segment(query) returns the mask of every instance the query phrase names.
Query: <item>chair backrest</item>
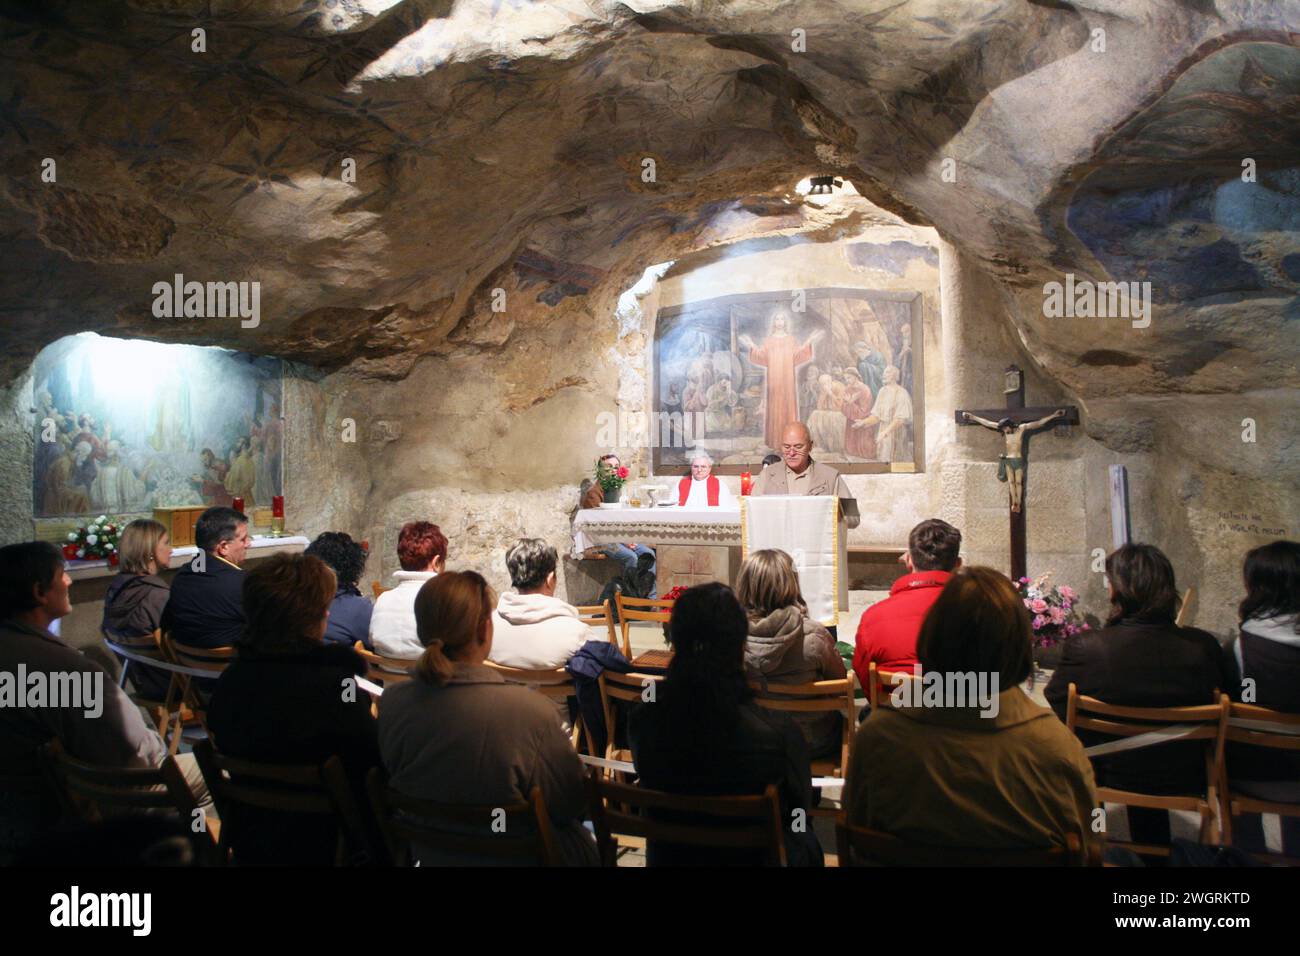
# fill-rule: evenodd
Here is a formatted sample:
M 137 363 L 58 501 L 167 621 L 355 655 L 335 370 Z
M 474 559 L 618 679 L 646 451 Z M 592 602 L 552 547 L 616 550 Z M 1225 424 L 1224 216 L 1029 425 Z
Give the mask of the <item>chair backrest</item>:
M 606 758 L 613 758 L 615 749 L 615 723 L 614 700 L 637 704 L 645 701 L 647 689 L 664 679 L 663 675 L 657 675 L 634 672 L 622 673 L 606 669 L 601 674 L 598 681 L 606 733 Z
M 750 683 L 756 695 L 755 704 L 766 709 L 796 713 L 815 713 L 838 712 L 843 716 L 841 745 L 838 766 L 833 775 L 843 777 L 846 771 L 852 737 L 856 727 L 855 684 L 851 671 L 846 678 L 799 684 L 782 684 L 769 682 L 766 686 Z
M 894 689 L 909 681 L 919 680 L 912 671 L 888 671 L 880 670 L 875 662 L 870 662 L 868 669 L 868 685 L 866 689 L 868 702 L 871 709 L 893 707 L 892 694 Z
M 163 660 L 162 645 L 162 633 L 159 628 L 148 634 L 136 636 L 120 635 L 101 629 L 101 634 L 105 642 L 110 648 L 119 647 L 130 649 L 138 654 L 154 655 Z
M 175 811 L 197 857 L 202 863 L 216 863 L 218 851 L 204 814 L 174 757 L 169 752 L 157 768 L 119 768 L 90 763 L 69 755 L 55 738 L 44 745 L 41 752 L 41 763 L 45 779 L 53 790 L 63 810 L 68 816 L 95 825 L 113 817 Z
M 1206 793 L 1154 794 L 1097 787 L 1098 801 L 1161 810 L 1193 811 L 1201 817 L 1200 837 L 1203 842 L 1216 840 L 1214 815 L 1215 791 L 1221 778 L 1229 711 L 1229 698 L 1219 693 L 1217 703 L 1191 706 L 1152 708 L 1113 705 L 1078 693 L 1077 685 L 1070 683 L 1068 690 L 1066 723 L 1071 732 L 1091 731 L 1117 738 L 1133 738 L 1150 734 L 1152 738 L 1127 752 L 1177 741 L 1204 741 Z M 1125 846 L 1139 853 L 1167 855 L 1168 847 L 1111 840 L 1112 845 Z
M 383 587 L 380 581 L 374 580 L 372 583 L 372 591 L 373 595 L 376 600 L 380 597 L 380 595 L 391 589 Z
M 334 755 L 321 764 L 281 764 L 250 761 L 221 754 L 209 738 L 195 744 L 194 753 L 222 821 L 218 850 L 222 863 L 226 861 L 233 835 L 237 837 L 238 811 L 230 812 L 237 806 L 299 814 L 333 816 L 341 825 L 335 861 L 339 866 L 347 861 L 347 846 L 373 854 L 378 850 L 369 837 L 364 818 L 350 787 L 340 758 Z
M 521 669 L 498 664 L 488 659 L 484 664 L 501 675 L 508 683 L 521 684 L 539 692 L 553 700 L 565 700 L 576 693 L 572 676 L 563 668 L 549 669 Z
M 1300 714 L 1276 711 L 1258 705 L 1231 702 L 1225 738 L 1228 743 L 1257 746 L 1279 751 L 1279 756 L 1300 754 Z M 1300 817 L 1300 803 L 1287 803 L 1264 799 L 1241 792 L 1234 787 L 1232 761 L 1233 749 L 1228 746 L 1225 750 L 1222 779 L 1219 786 L 1220 812 L 1224 844 L 1232 845 L 1233 818 L 1245 814 L 1275 814 L 1282 817 Z M 1263 862 L 1300 864 L 1300 859 L 1282 854 L 1256 852 L 1251 855 Z
M 550 820 L 540 788 L 533 787 L 526 801 L 507 805 L 480 805 L 446 804 L 410 797 L 388 787 L 381 771 L 374 767 L 367 776 L 367 789 L 374 812 L 384 836 L 391 860 L 400 864 L 407 862 L 413 846 L 459 855 L 484 857 L 518 863 L 535 862 L 543 866 L 561 865 Z
M 616 591 L 615 598 L 622 635 L 622 651 L 629 661 L 632 657 L 630 642 L 630 624 L 634 621 L 640 621 L 664 623 L 669 621 L 675 601 L 668 599 L 643 599 L 624 596 L 621 591 Z
M 591 627 L 604 627 L 610 643 L 617 646 L 619 642 L 615 627 L 609 598 L 598 605 L 575 606 L 579 616 L 579 620 Z
M 616 835 L 625 835 L 689 846 L 723 849 L 763 849 L 768 864 L 784 866 L 786 862 L 780 805 L 775 784 L 768 784 L 762 794 L 738 796 L 704 796 L 672 794 L 606 779 L 593 768 L 586 778 L 591 818 L 594 825 L 603 865 L 615 866 L 617 853 Z M 711 820 L 656 819 L 655 811 L 710 818 Z M 723 819 L 735 823 L 722 826 Z
M 160 640 L 165 654 L 175 663 L 200 670 L 208 671 L 215 677 L 221 674 L 238 655 L 235 647 L 203 648 L 178 643 L 168 634 L 162 634 Z
M 1101 864 L 1100 843 L 1091 843 L 1085 853 L 1080 835 L 1072 833 L 1066 834 L 1066 845 L 1039 849 L 998 849 L 925 845 L 908 843 L 893 835 L 836 820 L 836 837 L 839 866 L 844 867 L 857 865 L 912 866 L 1067 867 Z
M 198 804 L 174 758 L 168 754 L 157 768 L 121 768 L 90 763 L 69 755 L 56 739 L 43 746 L 43 760 L 65 809 L 71 814 L 89 822 L 95 822 L 115 814 L 175 809 L 186 824 L 190 824 Z
M 386 687 L 391 684 L 396 684 L 409 680 L 418 660 L 407 660 L 390 658 L 379 655 L 367 649 L 361 641 L 356 641 L 353 648 L 366 662 L 368 669 L 367 676 L 374 682 Z

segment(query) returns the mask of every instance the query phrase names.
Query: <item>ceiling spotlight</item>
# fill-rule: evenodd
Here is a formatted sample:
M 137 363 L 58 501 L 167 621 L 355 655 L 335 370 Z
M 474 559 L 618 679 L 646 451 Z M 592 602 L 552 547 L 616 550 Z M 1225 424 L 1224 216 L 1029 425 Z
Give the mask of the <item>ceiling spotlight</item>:
M 809 191 L 810 195 L 824 194 L 828 195 L 832 193 L 834 189 L 841 187 L 844 182 L 832 175 L 825 176 L 816 176 L 811 178 L 811 187 Z

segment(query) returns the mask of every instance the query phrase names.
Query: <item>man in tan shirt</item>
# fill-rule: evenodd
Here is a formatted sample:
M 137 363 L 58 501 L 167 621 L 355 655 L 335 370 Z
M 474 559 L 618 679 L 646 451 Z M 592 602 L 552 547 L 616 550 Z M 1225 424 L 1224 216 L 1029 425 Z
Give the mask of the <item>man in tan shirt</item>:
M 801 422 L 791 422 L 783 429 L 780 450 L 782 461 L 766 468 L 755 481 L 751 495 L 837 495 L 841 500 L 841 508 L 847 527 L 856 528 L 861 521 L 856 501 L 842 476 L 833 467 L 811 460 L 813 443 L 807 426 Z

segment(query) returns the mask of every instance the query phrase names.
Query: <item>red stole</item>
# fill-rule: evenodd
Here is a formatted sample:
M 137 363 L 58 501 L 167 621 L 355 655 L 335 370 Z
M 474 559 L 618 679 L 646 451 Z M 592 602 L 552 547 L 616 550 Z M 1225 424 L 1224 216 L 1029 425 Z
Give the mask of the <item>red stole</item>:
M 717 507 L 719 503 L 719 496 L 720 482 L 716 476 L 710 475 L 706 481 L 707 502 L 709 507 Z M 679 484 L 679 507 L 685 505 L 689 496 L 693 478 L 685 477 Z

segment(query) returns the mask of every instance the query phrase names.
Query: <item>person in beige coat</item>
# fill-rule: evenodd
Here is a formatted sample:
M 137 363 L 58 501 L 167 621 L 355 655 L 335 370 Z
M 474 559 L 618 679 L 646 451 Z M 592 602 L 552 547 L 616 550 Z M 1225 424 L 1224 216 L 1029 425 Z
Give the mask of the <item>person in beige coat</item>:
M 1061 847 L 1072 832 L 1086 844 L 1102 838 L 1091 827 L 1097 802 L 1093 771 L 1080 743 L 1051 711 L 1032 702 L 1018 687 L 1032 669 L 1030 618 L 1010 581 L 994 569 L 976 567 L 958 571 L 944 588 L 925 620 L 917 645 L 922 674 L 987 674 L 989 695 L 985 701 L 920 699 L 930 706 L 880 707 L 859 727 L 852 749 L 845 796 L 848 822 L 891 834 L 908 842 L 936 846 L 1004 849 Z
M 748 633 L 744 654 L 746 677 L 760 687 L 760 697 L 768 684 L 801 684 L 824 680 L 843 679 L 847 673 L 843 660 L 835 648 L 835 641 L 825 627 L 809 618 L 791 555 L 781 550 L 765 549 L 752 553 L 742 566 L 737 582 L 737 596 L 747 613 Z M 842 715 L 832 712 L 792 714 L 806 738 L 813 758 L 837 754 L 842 740 Z
M 581 762 L 560 727 L 552 704 L 542 695 L 523 686 L 510 684 L 484 664 L 492 650 L 492 614 L 497 598 L 485 580 L 475 572 L 447 572 L 424 583 L 416 597 L 414 612 L 418 636 L 425 649 L 412 679 L 384 692 L 379 709 L 379 745 L 391 788 L 410 796 L 442 803 L 503 806 L 524 801 L 534 786 L 541 788 L 562 862 L 568 865 L 597 865 L 596 842 L 581 823 L 586 811 Z M 500 861 L 437 853 L 417 846 L 413 853 L 422 865 L 477 865 Z

